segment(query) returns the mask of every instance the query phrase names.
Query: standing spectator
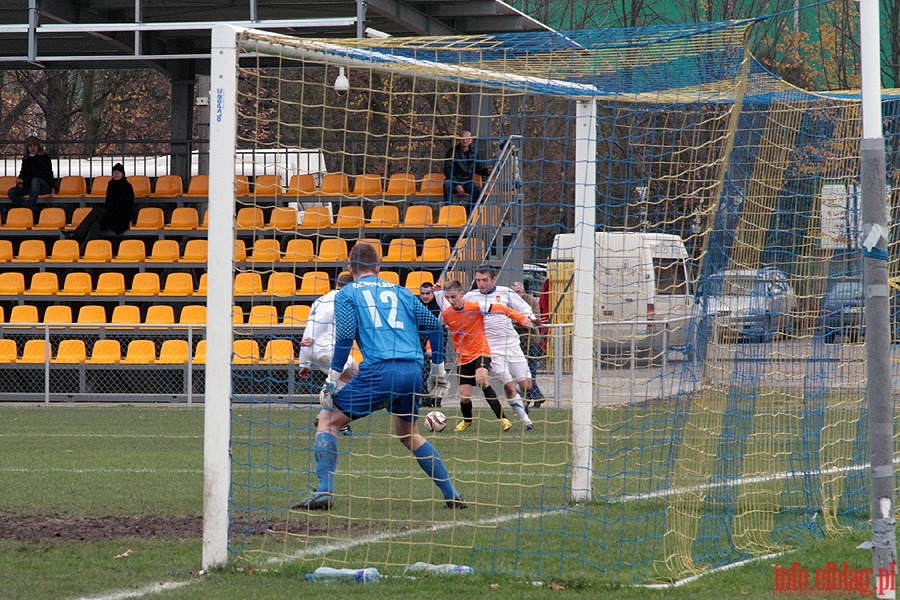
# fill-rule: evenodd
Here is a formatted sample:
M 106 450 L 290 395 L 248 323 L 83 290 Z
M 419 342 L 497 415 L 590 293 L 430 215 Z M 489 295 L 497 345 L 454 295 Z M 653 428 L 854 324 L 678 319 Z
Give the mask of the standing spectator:
M 423 377 L 422 398 L 420 402 L 420 406 L 425 407 L 441 407 L 441 398 L 438 396 L 432 396 L 427 393 L 427 380 L 430 373 L 432 355 L 427 335 L 420 335 L 420 340 L 424 355 L 424 361 L 422 369 Z M 441 316 L 441 309 L 435 297 L 432 283 L 424 282 L 420 287 L 419 299 L 432 314 L 439 320 Z
M 443 186 L 443 199 L 445 204 L 450 204 L 452 195 L 463 195 L 467 196 L 465 203 L 469 213 L 482 192 L 482 187 L 475 185 L 475 175 L 478 174 L 486 177 L 490 175 L 490 168 L 479 157 L 473 147 L 473 138 L 471 132 L 465 130 L 460 133 L 458 141 L 447 153 L 444 168 L 445 180 Z
M 545 397 L 538 385 L 536 378 L 539 358 L 543 355 L 542 344 L 542 336 L 540 330 L 536 328 L 526 328 L 514 323 L 514 327 L 520 336 L 520 345 L 526 357 L 531 376 L 532 384 L 525 394 L 526 401 L 534 401 L 534 407 L 540 407 L 543 403 Z M 526 293 L 523 284 L 516 280 L 509 288 L 518 294 L 531 308 L 534 314 L 539 317 L 543 316 L 538 298 Z
M 111 179 L 108 184 L 105 201 L 103 205 L 92 209 L 69 237 L 76 240 L 81 244 L 93 239 L 99 238 L 103 230 L 112 230 L 116 235 L 120 235 L 130 228 L 134 211 L 134 191 L 132 186 L 125 176 L 124 166 L 120 163 L 113 165 Z
M 45 152 L 39 138 L 30 135 L 25 141 L 25 151 L 16 186 L 8 190 L 8 195 L 12 207 L 28 207 L 34 214 L 37 204 L 38 196 L 52 193 L 54 180 L 52 164 L 50 158 Z

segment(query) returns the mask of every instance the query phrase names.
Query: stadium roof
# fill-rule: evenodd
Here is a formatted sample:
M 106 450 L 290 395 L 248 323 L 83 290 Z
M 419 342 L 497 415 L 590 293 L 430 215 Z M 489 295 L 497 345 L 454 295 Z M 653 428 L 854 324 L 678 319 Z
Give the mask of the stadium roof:
M 357 17 L 361 0 L 7 0 L 0 5 L 0 68 L 12 69 L 61 66 L 72 68 L 72 63 L 82 63 L 83 67 L 130 67 L 145 63 L 169 64 L 173 61 L 207 59 L 210 48 L 210 30 L 215 23 L 224 22 L 296 36 L 324 38 L 357 37 Z M 371 36 L 435 36 L 526 31 L 550 31 L 549 27 L 535 20 L 500 0 L 365 0 L 364 24 Z

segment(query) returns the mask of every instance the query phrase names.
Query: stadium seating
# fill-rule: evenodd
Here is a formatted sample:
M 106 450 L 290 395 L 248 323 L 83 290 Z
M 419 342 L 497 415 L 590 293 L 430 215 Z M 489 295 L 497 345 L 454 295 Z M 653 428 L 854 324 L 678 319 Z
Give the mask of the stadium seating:
M 246 365 L 255 364 L 259 359 L 259 348 L 256 340 L 250 339 L 241 339 L 233 341 L 233 357 L 232 362 L 236 365 Z
M 21 356 L 15 362 L 18 364 L 44 364 L 51 355 L 49 346 L 45 340 L 32 339 L 26 341 Z
M 173 297 L 191 296 L 194 291 L 194 284 L 192 274 L 184 272 L 174 272 L 166 275 L 164 286 L 159 295 L 169 297 Z
M 154 342 L 150 340 L 141 339 L 139 340 L 131 340 L 128 344 L 125 357 L 120 364 L 129 364 L 146 365 L 155 363 L 156 357 L 156 351 Z
M 98 239 L 94 239 L 87 242 L 80 262 L 111 262 L 113 257 L 112 246 L 110 240 Z
M 140 198 L 149 197 L 151 194 L 151 184 L 149 176 L 142 176 L 135 175 L 127 178 L 133 189 L 135 198 Z
M 179 175 L 165 175 L 157 178 L 154 191 L 150 196 L 154 198 L 175 198 L 183 195 L 183 181 Z
M 165 226 L 165 230 L 193 230 L 198 228 L 199 224 L 199 216 L 196 208 L 192 207 L 178 207 L 173 210 L 169 224 Z
M 190 180 L 188 190 L 184 195 L 187 197 L 208 197 L 208 184 L 209 182 L 208 175 L 193 175 Z
M 14 364 L 18 357 L 18 351 L 16 341 L 11 339 L 0 339 L 0 363 L 5 364 Z
M 43 240 L 33 239 L 26 239 L 21 242 L 16 256 L 12 262 L 44 262 L 46 259 L 46 247 Z
M 399 209 L 394 205 L 378 205 L 373 208 L 371 216 L 367 226 L 374 228 L 392 228 L 400 225 Z
M 250 196 L 250 190 L 249 177 L 245 175 L 236 175 L 234 184 L 235 186 L 235 196 L 237 197 Z
M 190 304 L 182 307 L 179 317 L 179 324 L 188 325 L 205 325 L 207 318 L 207 307 L 203 305 Z
M 193 294 L 195 296 L 206 296 L 208 287 L 208 273 L 202 273 L 199 279 L 197 287 Z
M 152 247 L 150 256 L 146 258 L 146 262 L 155 263 L 174 263 L 179 261 L 180 257 L 180 249 L 177 241 L 170 239 L 156 240 Z
M 357 229 L 365 225 L 365 219 L 363 207 L 359 206 L 343 206 L 339 209 L 333 227 L 340 228 Z
M 319 271 L 308 271 L 302 275 L 300 288 L 296 291 L 297 295 L 305 295 L 320 296 L 330 291 L 331 287 L 330 280 L 327 273 Z
M 285 195 L 298 197 L 303 196 L 311 196 L 317 193 L 315 176 L 309 174 L 298 174 L 291 177 L 288 189 L 285 193 Z
M 426 262 L 445 263 L 449 258 L 451 253 L 451 249 L 449 241 L 443 238 L 428 238 L 423 241 L 422 252 L 417 260 L 420 262 Z
M 304 229 L 314 229 L 329 228 L 332 226 L 331 219 L 331 214 L 330 207 L 326 206 L 314 206 L 305 209 L 300 227 Z
M 288 365 L 294 362 L 294 350 L 292 340 L 286 339 L 272 339 L 267 342 L 263 356 L 258 362 L 261 364 L 276 365 Z
M 296 276 L 290 272 L 274 272 L 269 275 L 265 293 L 277 296 L 293 296 L 296 292 Z
M 137 325 L 141 323 L 139 306 L 134 305 L 119 305 L 114 307 L 110 320 L 110 324 L 131 325 Z
M 234 295 L 256 295 L 263 293 L 263 285 L 261 275 L 255 272 L 242 272 L 237 274 L 234 279 L 233 290 Z
M 33 228 L 34 224 L 34 215 L 30 208 L 10 208 L 6 216 L 6 219 L 0 229 L 7 230 L 29 230 Z
M 103 324 L 107 323 L 106 314 L 106 309 L 100 305 L 82 305 L 79 309 L 77 314 L 76 323 L 81 324 L 88 324 L 92 325 Z
M 388 251 L 384 258 L 384 262 L 393 262 L 408 263 L 415 262 L 417 258 L 416 244 L 414 239 L 398 238 L 391 241 L 388 247 Z
M 40 295 L 44 296 L 51 295 L 55 295 L 59 289 L 58 275 L 54 272 L 37 272 L 32 277 L 29 288 L 24 293 L 24 295 Z
M 272 196 L 280 196 L 283 192 L 283 185 L 281 175 L 277 174 L 265 174 L 256 176 L 254 188 L 254 195 L 267 197 Z
M 66 275 L 63 283 L 63 287 L 57 293 L 58 296 L 82 296 L 89 295 L 92 290 L 92 279 L 90 274 L 86 272 L 71 272 Z
M 175 321 L 174 310 L 171 305 L 161 304 L 154 304 L 148 307 L 144 319 L 144 324 L 149 325 L 174 325 Z
M 0 176 L 0 194 L 6 194 L 9 189 L 17 185 L 17 176 L 13 175 L 11 176 Z
M 188 344 L 186 340 L 181 340 L 172 339 L 163 341 L 156 364 L 184 365 L 188 363 L 189 349 Z
M 264 214 L 262 208 L 258 207 L 243 207 L 238 210 L 236 220 L 236 228 L 240 230 L 251 230 L 264 228 L 265 224 Z
M 66 224 L 66 220 L 65 209 L 58 207 L 48 207 L 42 209 L 39 216 L 38 221 L 34 226 L 32 230 L 60 230 L 65 228 Z
M 208 241 L 205 239 L 194 239 L 186 241 L 183 254 L 181 258 L 181 262 L 190 262 L 205 263 L 208 259 Z
M 244 322 L 243 314 L 243 310 L 239 305 L 234 305 L 232 312 L 232 325 L 242 325 Z
M 307 323 L 311 308 L 307 305 L 291 305 L 284 309 L 283 324 L 298 327 L 305 327 Z
M 381 176 L 377 174 L 361 174 L 355 178 L 353 189 L 349 195 L 353 197 L 362 197 L 373 198 L 382 196 L 383 190 Z
M 125 294 L 125 282 L 123 274 L 118 272 L 102 272 L 98 277 L 95 290 L 89 295 L 96 296 L 120 296 Z
M 13 306 L 10 312 L 8 324 L 35 324 L 39 323 L 38 310 L 36 306 L 27 304 L 23 304 Z
M 13 260 L 13 248 L 11 240 L 0 240 L 0 262 L 9 262 Z
M 54 193 L 54 198 L 79 198 L 86 195 L 86 183 L 84 177 L 69 175 L 61 178 L 58 192 Z
M 160 292 L 160 283 L 159 274 L 155 272 L 140 272 L 135 275 L 132 281 L 131 288 L 124 294 L 128 296 L 157 296 Z M 98 281 L 98 290 L 100 285 Z M 101 276 L 105 275 L 104 272 Z
M 440 208 L 437 220 L 435 222 L 435 226 L 440 227 L 464 227 L 468 219 L 465 207 L 461 205 L 445 205 Z
M 130 230 L 140 231 L 143 230 L 160 230 L 164 229 L 165 223 L 163 210 L 158 207 L 142 207 L 139 211 L 137 216 Z
M 105 198 L 108 184 L 111 179 L 111 177 L 107 175 L 96 176 L 92 181 L 90 192 L 85 196 L 95 198 Z
M 120 242 L 113 262 L 143 262 L 146 258 L 146 249 L 143 241 L 136 239 L 127 239 Z
M 8 271 L 0 273 L 0 295 L 12 295 L 16 296 L 24 294 L 25 289 L 25 284 L 24 275 L 19 272 Z
M 319 248 L 316 260 L 322 262 L 333 262 L 346 261 L 348 258 L 348 250 L 346 240 L 339 238 L 325 238 L 320 241 Z
M 419 190 L 418 195 L 429 196 L 434 196 L 443 197 L 443 183 L 446 177 L 441 173 L 428 173 L 423 179 Z
M 298 226 L 298 212 L 295 208 L 289 207 L 277 207 L 272 209 L 269 219 L 268 228 L 285 231 L 295 230 Z
M 301 262 L 309 262 L 315 260 L 315 251 L 312 241 L 308 239 L 291 239 L 288 242 L 282 258 L 282 262 L 296 263 Z
M 90 212 L 93 209 L 90 207 L 77 207 L 73 212 L 72 216 L 71 221 L 68 227 L 70 229 L 75 229 L 84 219 Z
M 204 211 L 203 219 L 198 227 L 199 230 L 208 230 L 209 224 L 209 213 L 208 209 Z
M 247 256 L 246 245 L 244 241 L 240 239 L 236 239 L 234 243 L 234 248 L 233 252 L 234 256 L 234 261 L 243 262 L 247 260 Z
M 405 287 L 411 290 L 415 295 L 419 295 L 419 289 L 424 282 L 434 284 L 434 277 L 432 273 L 427 271 L 415 271 L 409 273 L 406 278 Z
M 390 176 L 385 192 L 385 196 L 395 196 L 408 197 L 416 194 L 416 180 L 414 175 L 407 173 L 395 173 Z
M 323 196 L 344 196 L 349 195 L 349 179 L 345 174 L 337 173 L 328 173 L 323 177 L 318 195 Z
M 433 212 L 431 207 L 427 205 L 412 205 L 406 209 L 403 222 L 403 227 L 412 228 L 419 228 L 433 225 Z
M 56 240 L 53 245 L 49 256 L 47 257 L 46 262 L 68 263 L 77 262 L 80 257 L 80 248 L 77 240 L 68 239 L 63 240 Z
M 68 305 L 50 305 L 45 309 L 43 317 L 43 323 L 48 324 L 71 324 L 73 316 L 72 313 L 72 308 Z
M 394 271 L 386 270 L 381 270 L 378 276 L 379 278 L 394 284 L 396 285 L 400 285 L 400 280 L 398 272 Z
M 276 239 L 257 239 L 254 243 L 250 255 L 247 259 L 248 262 L 278 262 L 281 258 L 281 252 L 280 241 Z
M 252 325 L 267 325 L 265 326 L 277 325 L 279 321 L 276 307 L 272 305 L 252 305 L 247 321 L 247 324 Z
M 204 339 L 199 341 L 198 341 L 193 358 L 192 363 L 198 365 L 206 365 L 206 340 Z
M 359 238 L 356 243 L 364 243 L 369 245 L 373 247 L 376 251 L 380 261 L 383 257 L 383 252 L 381 240 L 374 238 Z
M 56 356 L 50 360 L 52 364 L 80 364 L 86 362 L 86 346 L 84 341 L 80 339 L 65 339 L 60 342 L 58 346 Z
M 90 357 L 85 364 L 96 365 L 100 364 L 104 365 L 117 364 L 121 361 L 121 343 L 117 340 L 102 339 L 94 342 Z

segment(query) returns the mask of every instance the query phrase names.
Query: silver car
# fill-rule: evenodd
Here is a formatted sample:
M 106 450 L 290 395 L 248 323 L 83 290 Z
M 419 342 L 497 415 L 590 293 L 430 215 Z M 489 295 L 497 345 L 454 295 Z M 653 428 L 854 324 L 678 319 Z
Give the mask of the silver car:
M 770 341 L 776 332 L 788 332 L 792 324 L 792 314 L 798 301 L 787 274 L 777 268 L 767 267 L 756 270 L 733 269 L 720 271 L 710 277 L 704 286 L 701 301 L 703 315 L 719 339 L 741 337 L 756 341 Z

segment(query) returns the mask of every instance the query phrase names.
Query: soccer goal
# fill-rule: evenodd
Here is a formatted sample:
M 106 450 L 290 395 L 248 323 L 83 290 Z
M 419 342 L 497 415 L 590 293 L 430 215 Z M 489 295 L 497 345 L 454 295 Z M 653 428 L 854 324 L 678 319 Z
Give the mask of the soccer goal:
M 855 194 L 859 137 L 859 100 L 852 94 L 810 94 L 772 77 L 745 50 L 750 22 L 639 29 L 366 40 L 305 39 L 222 26 L 213 31 L 210 162 L 204 566 L 233 561 L 376 567 L 391 574 L 417 562 L 466 564 L 482 572 L 594 578 L 614 583 L 666 582 L 866 523 L 864 370 L 858 303 L 829 309 L 826 300 L 857 294 L 861 269 Z M 509 285 L 539 271 L 548 283 L 529 290 L 549 323 L 520 339 L 541 395 L 527 395 L 534 431 L 515 422 L 508 432 L 476 393 L 473 426 L 456 433 L 460 405 L 453 393 L 441 402 L 449 428 L 427 433 L 470 508 L 447 511 L 435 487 L 393 436 L 384 410 L 352 423 L 352 434 L 340 437 L 334 506 L 326 512 L 292 508 L 316 483 L 314 438 L 322 373 L 301 374 L 297 359 L 310 304 L 334 287 L 354 243 L 374 245 L 383 254 L 381 276 L 417 293 L 422 282 L 458 280 L 471 287 L 482 262 L 499 269 L 498 284 Z M 474 151 L 493 167 L 478 175 L 478 193 L 443 185 L 446 156 L 464 131 L 472 132 Z M 271 152 L 321 155 L 322 164 L 246 160 Z

